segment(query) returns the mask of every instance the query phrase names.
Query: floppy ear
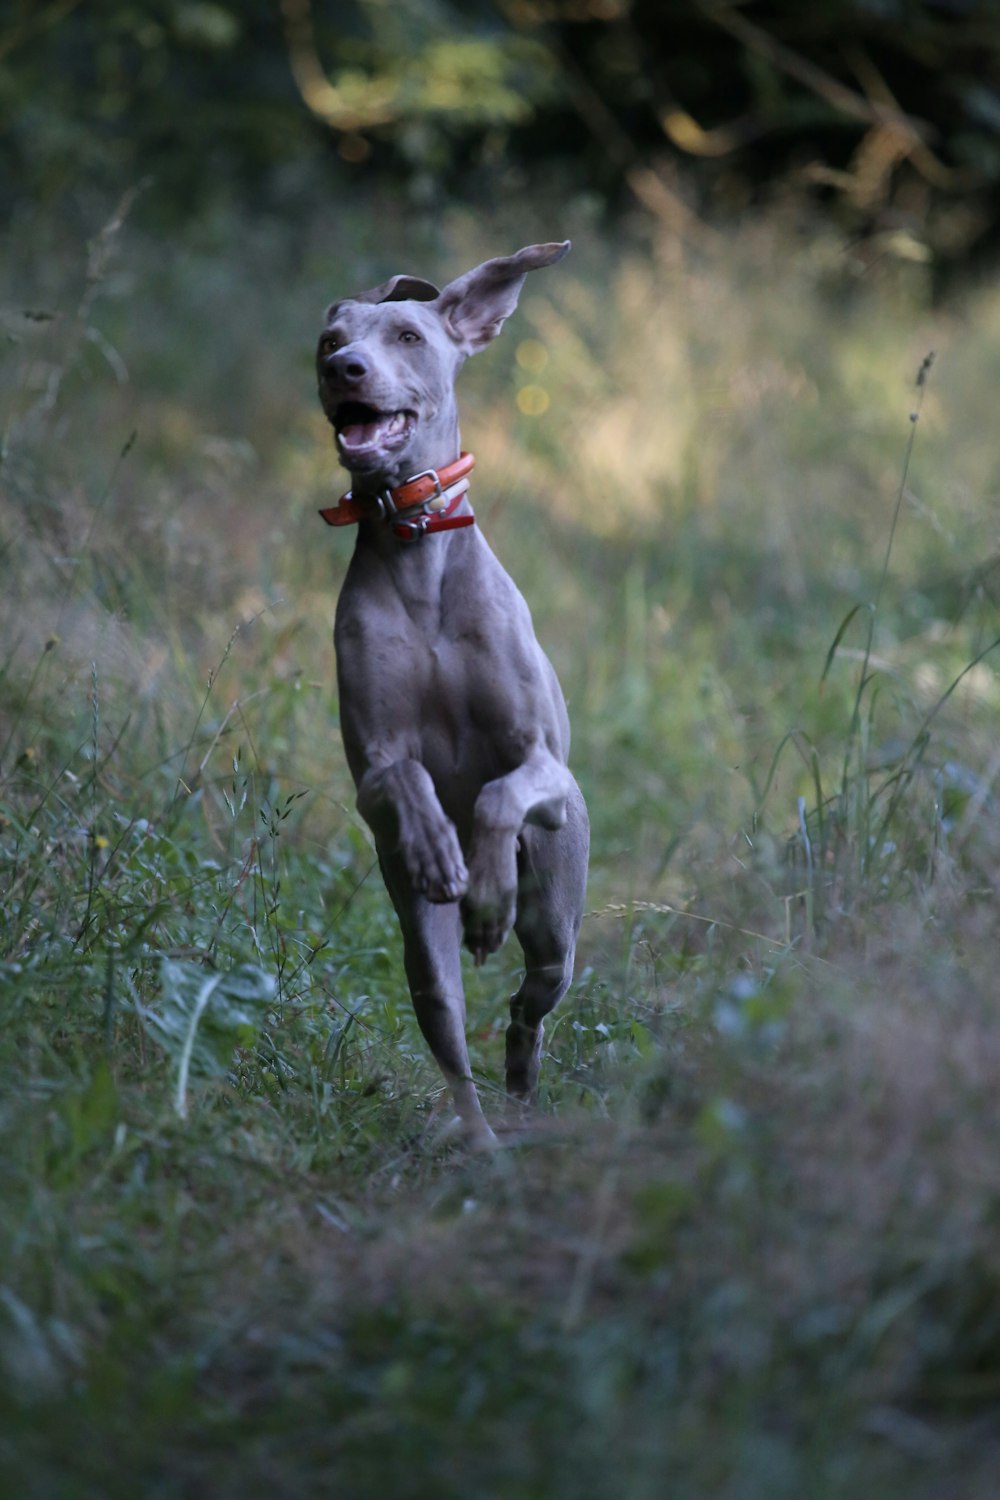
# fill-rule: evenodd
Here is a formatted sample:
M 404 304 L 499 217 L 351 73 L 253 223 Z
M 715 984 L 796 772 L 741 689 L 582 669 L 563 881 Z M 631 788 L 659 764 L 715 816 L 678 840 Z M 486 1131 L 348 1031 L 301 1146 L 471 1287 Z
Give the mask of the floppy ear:
M 437 301 L 437 307 L 448 324 L 453 335 L 469 353 L 478 352 L 499 333 L 504 321 L 515 310 L 526 273 L 560 261 L 570 249 L 570 241 L 525 247 L 513 255 L 489 260 L 444 287 Z
M 440 295 L 439 290 L 434 284 L 420 278 L 403 274 L 394 276 L 390 280 L 375 287 L 347 298 L 342 298 L 329 309 L 327 315 L 329 319 L 340 302 L 353 301 L 374 304 L 392 301 L 412 300 L 423 301 L 433 301 Z

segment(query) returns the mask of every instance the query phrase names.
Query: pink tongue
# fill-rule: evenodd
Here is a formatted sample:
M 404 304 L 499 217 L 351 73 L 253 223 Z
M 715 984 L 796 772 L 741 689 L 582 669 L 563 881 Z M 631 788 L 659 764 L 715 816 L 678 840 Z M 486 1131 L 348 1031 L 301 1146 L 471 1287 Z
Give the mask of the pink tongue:
M 365 423 L 349 423 L 340 430 L 340 437 L 344 446 L 353 448 L 368 446 L 376 441 L 381 429 L 385 424 L 383 419 Z

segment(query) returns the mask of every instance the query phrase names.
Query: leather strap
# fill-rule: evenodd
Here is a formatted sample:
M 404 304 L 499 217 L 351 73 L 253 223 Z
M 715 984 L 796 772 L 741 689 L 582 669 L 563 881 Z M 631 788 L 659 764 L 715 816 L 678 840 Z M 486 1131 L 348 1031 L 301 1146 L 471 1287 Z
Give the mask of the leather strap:
M 319 514 L 329 526 L 343 526 L 356 524 L 362 520 L 373 518 L 373 509 L 380 518 L 392 525 L 398 536 L 397 519 L 401 530 L 405 522 L 404 539 L 411 539 L 428 532 L 453 528 L 455 524 L 473 524 L 474 516 L 451 519 L 450 514 L 466 489 L 446 503 L 447 492 L 462 481 L 472 470 L 476 459 L 469 453 L 462 453 L 458 459 L 438 470 L 429 470 L 412 477 L 399 486 L 382 492 L 377 496 L 355 499 L 350 490 L 333 506 L 320 509 Z M 407 513 L 419 508 L 427 524 L 411 525 L 416 519 Z M 449 527 L 432 524 L 436 511 L 438 521 L 450 519 Z
M 456 515 L 452 513 L 465 496 L 464 491 L 451 501 L 445 511 L 435 514 L 424 511 L 411 518 L 404 518 L 393 522 L 391 528 L 395 536 L 401 541 L 412 541 L 423 535 L 460 528 L 475 524 L 474 514 Z
M 457 460 L 437 470 L 430 470 L 413 477 L 400 486 L 388 492 L 396 509 L 403 510 L 425 503 L 450 488 L 470 473 L 475 463 L 474 455 L 462 452 Z
M 369 512 L 369 508 L 361 502 L 354 500 L 349 491 L 333 506 L 319 509 L 319 514 L 329 526 L 344 526 L 360 522 Z

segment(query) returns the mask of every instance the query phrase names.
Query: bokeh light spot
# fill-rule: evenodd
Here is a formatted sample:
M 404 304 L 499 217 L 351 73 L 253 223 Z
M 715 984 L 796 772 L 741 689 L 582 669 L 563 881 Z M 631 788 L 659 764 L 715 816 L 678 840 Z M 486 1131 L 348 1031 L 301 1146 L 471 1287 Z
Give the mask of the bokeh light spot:
M 550 394 L 543 388 L 537 385 L 531 384 L 522 387 L 518 390 L 516 399 L 518 408 L 524 415 L 533 416 L 540 416 L 550 407 Z

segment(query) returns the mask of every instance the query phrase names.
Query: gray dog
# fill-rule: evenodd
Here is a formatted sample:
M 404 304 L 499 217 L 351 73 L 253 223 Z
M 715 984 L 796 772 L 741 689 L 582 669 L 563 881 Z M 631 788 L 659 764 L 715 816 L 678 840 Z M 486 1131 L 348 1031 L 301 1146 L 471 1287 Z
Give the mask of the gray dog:
M 466 358 L 487 346 L 514 310 L 527 272 L 554 264 L 570 249 L 567 242 L 533 246 L 483 264 L 441 289 L 406 275 L 330 306 L 317 351 L 318 390 L 353 490 L 322 515 L 332 525 L 358 524 L 356 545 L 336 611 L 335 637 L 342 734 L 360 813 L 373 831 L 381 869 L 402 929 L 406 974 L 419 1025 L 451 1088 L 463 1132 L 474 1148 L 495 1144 L 470 1073 L 460 961 L 462 941 L 478 963 L 501 946 L 513 926 L 523 951 L 526 975 L 513 1000 L 506 1038 L 506 1087 L 515 1100 L 530 1101 L 537 1085 L 544 1018 L 564 994 L 571 980 L 585 891 L 589 833 L 585 802 L 566 765 L 570 734 L 565 702 L 553 669 L 536 641 L 527 605 L 475 525 L 467 494 L 472 456 L 461 453 L 454 382 Z

